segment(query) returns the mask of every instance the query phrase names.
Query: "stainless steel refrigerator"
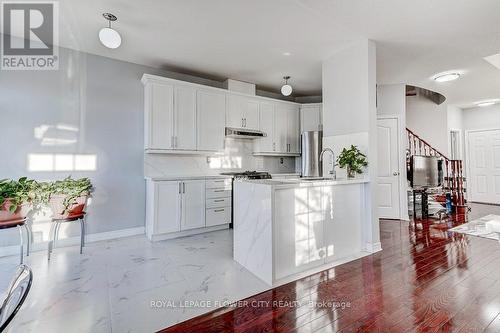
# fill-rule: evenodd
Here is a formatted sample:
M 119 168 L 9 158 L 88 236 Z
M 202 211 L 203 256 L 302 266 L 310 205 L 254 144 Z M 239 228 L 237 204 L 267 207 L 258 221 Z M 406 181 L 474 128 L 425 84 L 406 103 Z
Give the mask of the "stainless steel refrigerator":
M 301 134 L 302 167 L 302 177 L 320 177 L 322 173 L 321 170 L 322 166 L 319 161 L 319 157 L 322 150 L 322 141 L 323 131 L 306 131 Z

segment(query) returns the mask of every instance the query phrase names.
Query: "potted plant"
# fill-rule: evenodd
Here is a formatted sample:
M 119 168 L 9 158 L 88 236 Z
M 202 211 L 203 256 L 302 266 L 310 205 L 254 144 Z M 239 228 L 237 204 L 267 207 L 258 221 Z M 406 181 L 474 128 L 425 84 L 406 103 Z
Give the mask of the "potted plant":
M 366 157 L 355 145 L 350 145 L 352 146 L 348 149 L 344 147 L 337 160 L 338 163 L 341 168 L 346 168 L 347 172 L 347 178 L 354 178 L 358 174 L 363 173 L 363 168 L 367 166 L 368 164 Z
M 64 179 L 49 183 L 45 183 L 40 186 L 42 187 L 41 194 L 42 200 L 47 201 L 53 213 L 53 218 L 62 219 L 74 216 L 80 215 L 84 213 L 87 201 L 91 194 L 93 189 L 90 179 L 86 178 L 74 179 L 70 176 Z
M 3 223 L 11 221 L 18 220 L 25 218 L 32 208 L 32 203 L 36 200 L 38 184 L 33 180 L 27 179 L 27 177 L 23 177 L 16 181 L 6 179 L 0 180 L 0 223 Z

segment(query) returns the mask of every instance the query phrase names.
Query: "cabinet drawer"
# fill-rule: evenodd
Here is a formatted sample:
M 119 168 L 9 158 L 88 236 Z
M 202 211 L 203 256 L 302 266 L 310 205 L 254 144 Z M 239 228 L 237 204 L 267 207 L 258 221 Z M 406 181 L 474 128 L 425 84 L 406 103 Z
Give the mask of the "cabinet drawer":
M 229 224 L 231 221 L 231 208 L 229 207 L 225 207 L 223 208 L 215 208 L 207 209 L 206 212 L 206 225 L 207 227 L 225 224 Z
M 230 189 L 226 189 L 223 188 L 219 189 L 206 189 L 206 198 L 216 198 L 231 197 L 231 191 Z
M 222 188 L 231 189 L 231 179 L 229 178 L 225 178 L 227 179 L 207 179 L 206 182 L 206 188 L 209 189 L 218 188 Z
M 231 198 L 229 197 L 225 197 L 227 198 L 216 198 L 206 199 L 206 208 L 229 207 L 231 206 Z

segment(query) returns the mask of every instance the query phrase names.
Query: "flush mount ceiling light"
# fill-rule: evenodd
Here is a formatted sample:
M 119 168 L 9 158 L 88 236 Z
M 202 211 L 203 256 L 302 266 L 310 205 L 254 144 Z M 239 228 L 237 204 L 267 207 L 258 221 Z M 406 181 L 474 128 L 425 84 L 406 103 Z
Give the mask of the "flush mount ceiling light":
M 102 28 L 99 32 L 99 38 L 101 42 L 105 47 L 109 48 L 114 49 L 118 48 L 121 44 L 121 37 L 119 33 L 115 30 L 111 28 L 111 23 L 117 20 L 116 16 L 110 13 L 102 13 L 103 17 L 108 21 L 108 27 Z
M 475 106 L 484 107 L 490 106 L 496 104 L 496 101 L 490 100 L 488 101 L 483 101 L 474 103 L 477 105 Z
M 460 78 L 461 74 L 457 72 L 449 72 L 445 73 L 440 73 L 433 76 L 433 80 L 434 80 L 441 83 L 444 82 L 452 81 L 457 79 Z
M 288 96 L 291 95 L 292 91 L 293 91 L 292 86 L 288 84 L 288 80 L 290 79 L 290 76 L 284 76 L 283 79 L 285 80 L 285 84 L 281 87 L 281 92 L 284 96 Z

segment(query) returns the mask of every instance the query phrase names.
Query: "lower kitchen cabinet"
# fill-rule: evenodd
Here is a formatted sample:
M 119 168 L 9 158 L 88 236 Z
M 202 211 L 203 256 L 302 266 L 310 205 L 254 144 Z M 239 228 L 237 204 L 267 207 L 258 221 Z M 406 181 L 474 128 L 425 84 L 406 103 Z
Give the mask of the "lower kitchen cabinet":
M 227 226 L 231 221 L 231 184 L 224 179 L 220 183 L 223 188 L 207 188 L 207 184 L 219 184 L 215 181 L 202 179 L 165 181 L 161 180 L 157 181 L 149 179 L 146 183 L 146 235 L 151 240 L 156 240 L 179 237 L 213 230 L 213 226 Z
M 149 224 L 150 228 L 146 231 L 150 234 L 159 234 L 176 232 L 180 232 L 181 214 L 181 186 L 179 182 L 172 182 L 152 182 L 148 184 L 148 199 L 152 199 L 147 203 L 148 205 L 147 214 L 150 214 L 146 218 L 154 223 Z
M 181 231 L 186 230 L 205 227 L 205 180 L 188 180 L 182 182 L 181 220 L 180 227 L 181 225 Z

